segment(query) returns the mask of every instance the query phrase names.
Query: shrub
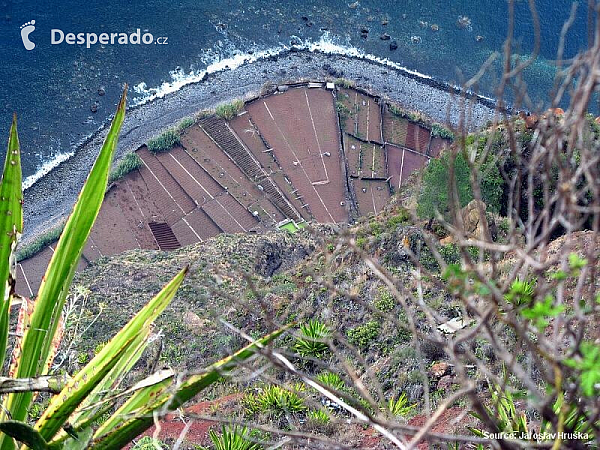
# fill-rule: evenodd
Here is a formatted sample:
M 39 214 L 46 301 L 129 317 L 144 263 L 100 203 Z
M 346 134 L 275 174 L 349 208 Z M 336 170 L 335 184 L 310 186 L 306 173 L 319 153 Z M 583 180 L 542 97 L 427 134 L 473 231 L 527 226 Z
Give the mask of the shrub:
M 340 86 L 346 88 L 346 89 L 351 88 L 355 86 L 355 82 L 353 80 L 349 80 L 344 78 L 337 78 L 334 82 L 334 83 L 336 86 Z
M 173 129 L 169 129 L 157 137 L 149 140 L 147 144 L 148 150 L 155 154 L 164 152 L 168 151 L 176 145 L 180 145 L 180 136 L 178 132 Z
M 219 105 L 215 110 L 215 114 L 219 117 L 228 120 L 230 120 L 237 116 L 242 110 L 244 106 L 244 102 L 238 99 L 231 102 L 233 103 Z
M 374 340 L 378 337 L 380 329 L 380 323 L 376 321 L 372 320 L 364 324 L 351 329 L 347 333 L 349 342 L 363 349 L 367 349 Z
M 46 248 L 50 244 L 58 240 L 64 228 L 65 224 L 64 222 L 56 227 L 49 230 L 37 237 L 30 243 L 17 249 L 16 256 L 17 261 L 21 261 L 29 258 Z
M 114 182 L 122 178 L 129 173 L 140 168 L 142 164 L 142 161 L 138 154 L 133 152 L 124 156 L 119 162 L 115 168 L 110 172 L 108 182 L 109 184 Z
M 296 342 L 294 344 L 294 349 L 300 356 L 310 356 L 318 358 L 321 357 L 329 351 L 329 347 L 327 341 L 331 336 L 331 330 L 324 324 L 315 319 L 313 319 L 300 327 L 300 331 L 301 337 L 296 338 Z
M 323 372 L 316 376 L 316 380 L 322 384 L 332 389 L 340 391 L 345 388 L 345 383 L 343 379 L 337 374 L 332 372 Z
M 132 448 L 132 450 L 164 450 L 168 447 L 164 443 L 157 439 L 155 439 L 149 436 L 145 436 L 138 441 Z
M 397 399 L 391 398 L 388 402 L 388 412 L 395 416 L 405 416 L 411 412 L 416 406 L 416 403 L 408 406 L 408 398 L 404 392 L 399 395 Z
M 245 427 L 238 428 L 237 426 L 230 427 L 223 425 L 221 430 L 221 434 L 217 434 L 214 430 L 209 430 L 209 436 L 213 444 L 214 450 L 259 450 L 263 448 L 262 446 L 255 442 L 252 441 L 256 434 L 256 433 L 250 431 Z
M 447 217 L 450 209 L 449 200 L 449 177 L 450 153 L 446 152 L 440 158 L 431 160 L 424 171 L 422 189 L 418 200 L 417 213 L 422 218 L 428 218 L 435 217 L 436 210 Z M 484 161 L 480 170 L 481 177 L 480 184 L 482 199 L 490 211 L 495 212 L 499 211 L 503 181 L 497 166 L 493 161 Z M 459 207 L 464 207 L 474 198 L 470 179 L 470 169 L 463 152 L 459 152 L 455 158 L 454 167 L 454 175 L 458 196 Z
M 380 286 L 378 290 L 379 294 L 377 298 L 374 303 L 376 308 L 383 312 L 389 312 L 393 310 L 396 306 L 396 301 L 392 295 L 389 291 L 385 286 Z
M 436 123 L 434 123 L 431 128 L 431 133 L 432 137 L 441 137 L 441 138 L 454 140 L 454 133 L 443 125 Z
M 400 208 L 398 213 L 389 218 L 386 223 L 386 228 L 391 231 L 395 231 L 398 226 L 402 224 L 406 223 L 410 221 L 410 214 L 408 210 L 404 208 Z
M 307 410 L 303 400 L 296 391 L 303 388 L 300 386 L 296 386 L 294 391 L 286 389 L 277 385 L 268 385 L 260 390 L 258 393 L 247 393 L 242 400 L 243 405 L 246 412 L 251 415 L 259 413 L 264 413 L 272 416 L 279 417 L 289 413 L 297 413 Z

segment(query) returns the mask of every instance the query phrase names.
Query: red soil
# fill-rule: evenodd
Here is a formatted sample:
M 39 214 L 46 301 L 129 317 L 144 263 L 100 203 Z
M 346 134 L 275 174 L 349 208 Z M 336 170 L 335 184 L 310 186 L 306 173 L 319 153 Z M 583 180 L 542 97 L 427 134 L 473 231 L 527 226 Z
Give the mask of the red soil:
M 247 106 L 252 119 L 261 131 L 267 142 L 272 146 L 275 156 L 280 163 L 287 176 L 303 199 L 303 204 L 308 204 L 315 219 L 320 222 L 342 222 L 347 220 L 347 212 L 341 204 L 344 198 L 339 145 L 333 136 L 337 136 L 336 120 L 333 105 L 333 98 L 329 92 L 320 90 L 292 89 L 284 94 L 273 96 L 253 102 Z M 333 131 L 325 132 L 328 122 Z
M 438 137 L 433 137 L 430 144 L 428 155 L 434 158 L 438 157 L 444 148 L 449 147 L 451 142 L 449 140 Z
M 386 108 L 383 120 L 383 133 L 385 142 L 393 143 L 402 146 L 406 146 L 408 124 L 409 124 L 408 120 L 399 117 L 391 113 Z
M 429 146 L 430 134 L 429 130 L 417 124 L 413 123 L 409 123 L 407 128 L 406 141 L 405 147 L 418 152 L 425 154 Z
M 408 178 L 415 170 L 419 169 L 425 165 L 429 158 L 424 155 L 392 145 L 388 144 L 386 145 L 387 155 L 388 171 L 390 178 L 391 176 L 390 182 L 394 189 L 398 189 Z
M 388 182 L 384 180 L 351 179 L 351 184 L 355 193 L 358 205 L 359 213 L 362 215 L 377 214 L 386 206 L 390 198 L 390 192 Z

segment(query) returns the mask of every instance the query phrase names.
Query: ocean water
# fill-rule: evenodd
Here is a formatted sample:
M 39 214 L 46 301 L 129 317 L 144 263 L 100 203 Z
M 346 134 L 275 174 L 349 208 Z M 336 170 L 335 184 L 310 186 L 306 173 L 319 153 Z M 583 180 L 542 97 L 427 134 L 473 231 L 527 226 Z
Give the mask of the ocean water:
M 284 51 L 292 42 L 303 47 L 353 55 L 366 55 L 457 85 L 473 76 L 490 56 L 501 51 L 507 28 L 508 5 L 503 0 L 432 0 L 288 1 L 221 0 L 125 1 L 118 0 L 52 1 L 0 0 L 0 135 L 7 136 L 13 111 L 18 114 L 25 184 L 30 185 L 43 173 L 71 155 L 76 144 L 95 130 L 112 114 L 124 83 L 131 85 L 129 103 L 140 103 L 165 94 L 199 78 L 204 72 L 222 69 Z M 555 74 L 554 64 L 560 28 L 570 14 L 571 0 L 539 0 L 536 4 L 542 27 L 541 56 L 524 74 L 532 101 L 541 105 L 549 98 Z M 167 45 L 132 45 L 51 45 L 51 29 L 77 33 L 133 33 L 139 28 L 141 34 L 150 32 L 154 37 L 167 37 Z M 525 59 L 532 52 L 534 39 L 532 15 L 526 0 L 517 0 L 515 4 L 515 33 L 514 50 Z M 579 5 L 574 23 L 567 36 L 564 57 L 571 57 L 587 46 L 587 4 Z M 501 64 L 499 57 L 474 88 L 479 94 L 494 97 Z M 37 45 L 30 52 L 21 42 L 21 25 L 33 20 L 35 28 L 28 37 Z M 379 39 L 386 32 L 398 45 L 397 51 L 390 51 L 390 41 Z M 459 16 L 469 17 L 469 23 L 462 28 L 457 25 Z M 363 26 L 369 30 L 366 40 L 360 33 Z

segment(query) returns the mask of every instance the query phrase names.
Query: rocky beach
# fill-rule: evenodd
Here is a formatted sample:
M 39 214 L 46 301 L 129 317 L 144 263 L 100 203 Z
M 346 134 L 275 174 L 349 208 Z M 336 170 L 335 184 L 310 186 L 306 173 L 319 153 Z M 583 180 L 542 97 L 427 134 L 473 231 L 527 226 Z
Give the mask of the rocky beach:
M 324 81 L 342 77 L 356 82 L 357 86 L 376 93 L 411 110 L 419 111 L 436 121 L 458 125 L 462 120 L 470 131 L 491 119 L 494 114 L 494 103 L 487 98 L 470 95 L 466 105 L 463 98 L 452 86 L 377 62 L 359 58 L 315 52 L 291 50 L 283 54 L 248 63 L 232 70 L 225 70 L 207 75 L 202 81 L 188 85 L 175 92 L 129 109 L 120 137 L 117 158 L 137 148 L 148 140 L 187 117 L 195 115 L 199 111 L 213 109 L 216 105 L 229 102 L 238 98 L 247 99 L 257 96 L 266 83 L 282 84 L 304 79 Z M 58 224 L 69 212 L 102 144 L 107 128 L 106 124 L 76 148 L 74 156 L 60 164 L 25 191 L 24 215 L 25 219 L 23 243 L 27 243 L 34 237 Z M 465 119 L 461 116 L 466 110 Z

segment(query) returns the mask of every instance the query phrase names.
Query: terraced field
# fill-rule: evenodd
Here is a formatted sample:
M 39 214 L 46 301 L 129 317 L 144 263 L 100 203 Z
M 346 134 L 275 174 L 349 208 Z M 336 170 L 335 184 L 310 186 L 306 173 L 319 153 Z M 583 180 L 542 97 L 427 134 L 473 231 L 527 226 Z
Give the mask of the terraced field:
M 221 233 L 257 233 L 304 222 L 349 222 L 361 215 L 376 214 L 384 208 L 394 190 L 406 182 L 412 172 L 424 166 L 430 158 L 438 155 L 450 141 L 432 135 L 429 128 L 401 116 L 381 99 L 362 91 L 310 83 L 305 85 L 285 87 L 275 94 L 248 101 L 238 116 L 229 121 L 215 116 L 204 117 L 181 133 L 181 144 L 163 153 L 151 153 L 145 145 L 136 150 L 142 165 L 108 187 L 104 203 L 80 262 L 80 269 L 99 258 L 136 248 L 168 250 L 203 241 Z M 18 262 L 17 291 L 24 296 L 34 296 L 54 248 L 53 244 L 31 258 Z

